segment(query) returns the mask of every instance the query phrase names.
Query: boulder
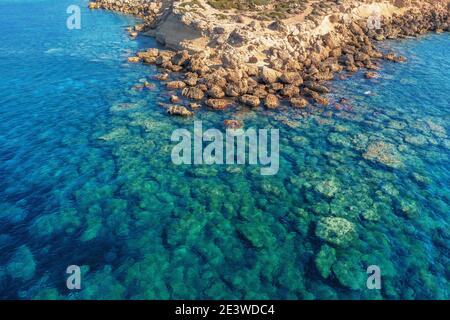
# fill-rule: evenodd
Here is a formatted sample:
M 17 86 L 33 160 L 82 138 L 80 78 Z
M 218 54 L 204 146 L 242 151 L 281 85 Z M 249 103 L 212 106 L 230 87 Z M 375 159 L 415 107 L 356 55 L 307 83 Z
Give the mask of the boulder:
M 127 59 L 129 63 L 139 63 L 141 60 L 141 58 L 137 56 L 135 57 L 128 57 L 128 59 Z
M 259 77 L 261 81 L 267 84 L 271 84 L 277 82 L 277 81 L 281 74 L 277 71 L 268 67 L 265 67 L 265 66 L 261 68 L 259 73 Z
M 295 72 L 285 72 L 280 76 L 280 80 L 282 83 L 289 84 L 294 84 L 299 86 L 300 85 L 303 83 L 303 80 L 299 73 Z
M 222 110 L 231 105 L 231 103 L 229 100 L 225 99 L 209 99 L 206 101 L 206 105 L 212 109 L 217 110 Z
M 193 73 L 187 73 L 184 81 L 187 85 L 192 87 L 197 85 L 198 81 L 198 78 L 197 74 Z
M 191 88 L 187 88 L 183 89 L 182 94 L 184 96 L 188 98 L 188 99 L 197 100 L 201 100 L 203 99 L 205 95 L 203 91 L 197 87 L 189 87 Z
M 186 107 L 182 106 L 170 106 L 167 110 L 168 114 L 176 116 L 182 116 L 184 117 L 193 116 L 193 112 L 188 110 Z
M 256 96 L 247 94 L 240 97 L 240 102 L 248 106 L 252 107 L 256 107 L 260 106 L 260 99 Z
M 287 85 L 281 90 L 281 94 L 285 97 L 290 98 L 299 94 L 300 92 L 300 88 L 294 85 Z
M 308 101 L 306 99 L 302 98 L 293 98 L 291 99 L 290 100 L 291 106 L 295 108 L 304 108 L 308 105 Z
M 174 103 L 179 103 L 181 100 L 178 96 L 174 95 L 172 95 L 170 99 L 171 102 Z
M 272 94 L 268 94 L 264 100 L 264 106 L 269 109 L 275 109 L 279 107 L 280 103 L 278 97 Z
M 185 88 L 186 87 L 186 83 L 182 81 L 170 81 L 172 82 L 168 82 L 166 85 L 167 88 L 170 89 L 176 90 Z
M 188 51 L 184 50 L 179 52 L 171 59 L 172 64 L 179 66 L 185 65 L 188 61 L 190 57 Z
M 364 75 L 366 79 L 373 79 L 378 78 L 378 74 L 375 72 L 366 72 Z
M 224 97 L 225 95 L 225 94 L 221 87 L 215 85 L 211 87 L 209 91 L 208 89 L 208 96 L 215 99 L 220 99 Z

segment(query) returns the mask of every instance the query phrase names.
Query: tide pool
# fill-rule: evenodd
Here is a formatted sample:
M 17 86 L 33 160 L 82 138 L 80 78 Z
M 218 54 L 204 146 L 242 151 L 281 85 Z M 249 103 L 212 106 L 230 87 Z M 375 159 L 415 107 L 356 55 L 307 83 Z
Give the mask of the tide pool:
M 240 107 L 223 112 L 199 111 L 190 119 L 169 117 L 159 103 L 168 103 L 171 94 L 152 78 L 159 71 L 153 67 L 127 63 L 126 58 L 140 49 L 157 45 L 151 38 L 130 39 L 124 29 L 135 22 L 134 18 L 103 11 L 88 11 L 86 1 L 41 1 L 1 0 L 0 5 L 0 245 L 0 299 L 424 299 L 449 299 L 450 195 L 450 111 L 449 34 L 431 34 L 418 39 L 385 42 L 381 46 L 407 56 L 407 64 L 383 63 L 380 79 L 367 80 L 361 74 L 332 83 L 331 106 L 324 108 L 316 106 L 307 112 L 282 108 L 276 111 L 256 110 Z M 201 120 L 204 127 L 225 130 L 223 120 L 240 119 L 248 129 L 280 129 L 280 159 L 278 175 L 262 177 L 259 166 L 185 165 L 177 166 L 171 163 L 171 133 L 178 128 L 192 129 L 195 120 Z M 66 289 L 66 268 L 70 265 L 82 266 L 81 291 Z M 81 30 L 66 29 L 67 7 L 73 4 L 81 6 Z M 382 290 L 367 289 L 367 266 L 380 266 Z M 155 88 L 135 91 L 134 86 L 149 80 Z

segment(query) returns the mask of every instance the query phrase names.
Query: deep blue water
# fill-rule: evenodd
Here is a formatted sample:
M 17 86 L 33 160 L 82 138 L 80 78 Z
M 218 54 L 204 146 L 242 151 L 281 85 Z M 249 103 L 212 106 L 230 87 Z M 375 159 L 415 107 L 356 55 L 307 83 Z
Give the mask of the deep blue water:
M 392 41 L 383 44 L 384 49 L 402 53 L 409 59 L 407 64 L 382 64 L 381 79 L 367 80 L 360 74 L 333 84 L 332 105 L 325 109 L 315 106 L 307 114 L 286 109 L 278 111 L 252 111 L 245 108 L 219 113 L 199 111 L 193 119 L 170 119 L 158 102 L 168 102 L 168 95 L 156 81 L 154 90 L 135 91 L 133 86 L 151 78 L 158 71 L 153 67 L 127 64 L 125 59 L 138 49 L 157 45 L 149 38 L 129 39 L 125 30 L 135 20 L 113 13 L 86 9 L 87 1 L 42 1 L 0 0 L 0 217 L 0 298 L 139 299 L 243 298 L 316 299 L 449 299 L 450 193 L 450 140 L 448 136 L 450 111 L 449 34 L 425 36 L 417 40 Z M 262 177 L 257 166 L 174 166 L 170 159 L 172 131 L 178 127 L 192 129 L 193 120 L 202 120 L 205 127 L 223 128 L 222 121 L 233 117 L 243 120 L 246 128 L 280 128 L 280 172 L 274 177 Z M 334 221 L 330 217 L 345 218 L 357 235 L 343 246 L 319 235 L 318 226 Z M 73 264 L 82 266 L 82 291 L 69 291 L 66 287 L 66 267 Z M 382 290 L 366 289 L 366 267 L 378 264 L 382 277 Z M 66 29 L 67 7 L 73 3 L 81 5 L 81 30 Z M 343 96 L 350 100 L 345 106 L 337 103 Z

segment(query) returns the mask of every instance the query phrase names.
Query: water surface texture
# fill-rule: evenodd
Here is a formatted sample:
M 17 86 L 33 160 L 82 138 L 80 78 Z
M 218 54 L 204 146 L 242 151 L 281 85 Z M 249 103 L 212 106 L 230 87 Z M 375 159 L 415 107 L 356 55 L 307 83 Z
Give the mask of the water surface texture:
M 269 111 L 238 108 L 225 112 L 198 112 L 192 120 L 168 117 L 159 102 L 168 102 L 169 94 L 155 81 L 153 90 L 135 90 L 132 86 L 150 80 L 158 72 L 154 67 L 126 64 L 126 58 L 141 48 L 156 45 L 151 38 L 129 39 L 124 29 L 135 22 L 132 18 L 102 11 L 88 11 L 86 1 L 16 1 L 0 0 L 0 238 L 0 298 L 56 299 L 449 299 L 450 193 L 450 120 L 449 34 L 429 35 L 419 39 L 386 42 L 381 46 L 407 56 L 408 64 L 383 64 L 379 80 L 366 80 L 360 73 L 346 80 L 333 83 L 332 103 L 328 108 L 312 107 L 308 113 L 285 109 Z M 204 128 L 223 128 L 223 120 L 232 118 L 243 120 L 246 128 L 280 128 L 280 173 L 271 177 L 261 176 L 259 166 L 176 166 L 171 163 L 172 131 L 178 128 L 193 129 L 193 120 L 202 120 Z M 71 291 L 66 288 L 66 268 L 70 265 L 82 266 L 82 291 Z M 82 6 L 82 30 L 66 29 L 67 8 L 71 3 Z M 382 290 L 368 290 L 366 268 L 372 264 L 381 267 Z

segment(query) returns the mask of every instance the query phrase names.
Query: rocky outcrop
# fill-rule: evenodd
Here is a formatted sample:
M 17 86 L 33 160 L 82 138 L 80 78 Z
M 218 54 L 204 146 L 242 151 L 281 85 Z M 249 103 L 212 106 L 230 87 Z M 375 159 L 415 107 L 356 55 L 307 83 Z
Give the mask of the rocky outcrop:
M 108 9 L 132 14 L 143 18 L 143 23 L 129 28 L 130 35 L 135 36 L 139 33 L 150 34 L 171 50 L 147 49 L 128 59 L 131 64 L 141 62 L 158 66 L 162 71 L 158 79 L 165 82 L 168 89 L 181 91 L 182 96 L 193 101 L 203 101 L 209 109 L 220 110 L 237 101 L 253 109 L 263 103 L 266 108 L 273 109 L 284 103 L 294 108 L 305 108 L 310 102 L 312 106 L 328 105 L 329 88 L 324 83 L 333 79 L 337 72 L 353 73 L 365 68 L 364 76 L 369 79 L 377 78 L 377 70 L 382 60 L 399 63 L 405 62 L 407 58 L 391 53 L 384 53 L 377 50 L 376 42 L 382 40 L 417 36 L 429 31 L 441 32 L 448 31 L 450 27 L 449 5 L 447 0 L 424 0 L 419 2 L 406 0 L 374 1 L 369 2 L 362 0 L 340 1 L 338 6 L 335 1 L 312 2 L 307 5 L 311 10 L 292 7 L 283 18 L 262 22 L 260 13 L 271 8 L 271 1 L 258 12 L 246 11 L 238 16 L 213 8 L 205 1 L 171 0 L 98 0 L 89 4 L 91 9 Z M 371 16 L 375 11 L 379 11 L 379 16 Z M 178 74 L 170 81 L 172 72 Z

